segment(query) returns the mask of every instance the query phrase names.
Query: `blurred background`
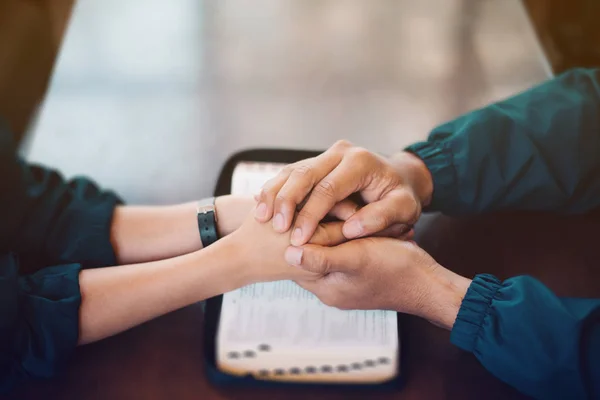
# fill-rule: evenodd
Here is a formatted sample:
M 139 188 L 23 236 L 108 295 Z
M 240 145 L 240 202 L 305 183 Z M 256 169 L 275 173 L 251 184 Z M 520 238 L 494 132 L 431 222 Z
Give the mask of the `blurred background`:
M 531 17 L 533 24 L 556 73 L 575 67 L 598 67 L 600 63 L 600 26 L 597 21 L 600 16 L 600 2 L 593 0 L 577 0 L 568 2 L 560 0 L 525 0 L 525 4 Z
M 127 201 L 157 204 L 191 200 L 211 193 L 221 166 L 236 151 L 258 147 L 323 149 L 343 137 L 376 151 L 388 153 L 425 137 L 432 127 L 469 110 L 521 91 L 567 68 L 598 65 L 600 36 L 595 20 L 600 8 L 595 0 L 560 1 L 556 0 L 237 0 L 0 0 L 0 113 L 22 142 L 23 153 L 28 159 L 57 167 L 67 175 L 85 174 L 118 191 Z

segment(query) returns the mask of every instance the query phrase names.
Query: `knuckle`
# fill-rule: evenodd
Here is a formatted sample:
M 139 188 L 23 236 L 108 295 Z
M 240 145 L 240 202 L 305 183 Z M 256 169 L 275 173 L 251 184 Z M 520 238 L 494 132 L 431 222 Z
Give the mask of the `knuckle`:
M 346 149 L 353 146 L 353 144 L 347 140 L 343 139 L 335 142 L 332 148 L 339 149 Z
M 320 239 L 321 243 L 328 243 L 332 241 L 332 236 L 330 231 L 324 227 L 323 226 L 319 226 L 318 230 L 317 228 L 317 233 L 318 231 L 320 235 Z
M 394 220 L 394 216 L 391 214 L 383 214 L 380 216 L 381 222 L 381 226 L 387 227 L 393 224 Z
M 327 243 L 330 241 L 329 234 L 326 229 L 319 225 L 310 240 L 310 243 L 316 244 L 321 245 L 319 244 Z
M 280 171 L 279 176 L 288 176 L 296 169 L 300 166 L 302 165 L 298 163 L 292 163 L 294 164 L 289 164 L 287 165 Z
M 298 225 L 302 225 L 304 222 L 309 221 L 315 221 L 315 224 L 318 223 L 318 219 L 315 214 L 306 207 L 303 207 L 298 213 L 296 221 Z
M 313 175 L 313 167 L 308 164 L 304 164 L 297 167 L 291 172 L 291 176 L 292 176 L 296 178 L 308 178 L 310 179 Z
M 359 170 L 364 170 L 371 167 L 372 162 L 375 155 L 366 149 L 359 147 L 355 147 L 350 150 L 348 155 L 354 166 Z
M 318 251 L 313 254 L 313 263 L 312 263 L 315 267 L 320 273 L 325 274 L 329 273 L 330 269 L 330 263 L 329 261 L 323 252 Z
M 380 213 L 373 216 L 373 225 L 376 229 L 381 230 L 391 225 L 393 221 L 393 216 L 387 213 Z
M 319 182 L 315 188 L 314 192 L 316 195 L 329 200 L 335 198 L 335 186 L 331 181 L 327 180 L 323 180 Z
M 372 153 L 366 149 L 361 147 L 353 147 L 349 152 L 349 156 L 354 160 L 362 160 L 369 159 L 372 157 Z
M 414 223 L 418 217 L 420 212 L 420 205 L 419 203 L 413 194 L 407 191 L 403 191 L 398 194 L 397 205 L 398 215 L 399 219 L 403 222 L 410 223 Z
M 354 146 L 350 151 L 349 149 L 349 154 L 354 157 L 356 157 L 358 158 L 367 156 L 371 154 L 368 150 L 362 147 L 356 146 Z

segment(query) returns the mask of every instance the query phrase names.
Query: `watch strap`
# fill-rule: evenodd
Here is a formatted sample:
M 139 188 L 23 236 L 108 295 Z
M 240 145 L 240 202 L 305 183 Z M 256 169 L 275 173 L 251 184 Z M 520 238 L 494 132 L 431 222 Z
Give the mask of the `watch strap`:
M 218 240 L 218 234 L 216 224 L 216 213 L 214 207 L 214 198 L 210 198 L 212 199 L 207 199 L 201 202 L 205 204 L 209 203 L 212 204 L 212 207 L 202 207 L 199 205 L 197 214 L 198 226 L 199 231 L 202 244 L 204 248 L 212 244 Z

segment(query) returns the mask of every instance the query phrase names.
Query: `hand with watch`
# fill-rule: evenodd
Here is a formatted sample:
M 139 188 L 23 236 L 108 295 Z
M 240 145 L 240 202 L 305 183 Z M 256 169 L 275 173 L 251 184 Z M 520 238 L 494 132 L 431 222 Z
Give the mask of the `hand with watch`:
M 119 206 L 114 210 L 111 227 L 111 242 L 116 254 L 117 260 L 120 264 L 135 263 L 164 259 L 190 253 L 212 243 L 217 239 L 228 235 L 240 227 L 242 223 L 255 204 L 255 200 L 250 197 L 227 195 L 183 204 L 164 206 Z M 199 231 L 202 225 L 204 234 L 211 233 L 211 238 L 203 245 Z
M 196 203 L 196 213 L 202 246 L 206 247 L 222 237 L 229 235 L 240 227 L 257 202 L 252 198 L 247 196 L 231 195 L 206 198 L 201 200 Z M 207 236 L 205 241 L 204 236 L 208 234 L 217 235 L 214 239 Z
M 160 315 L 199 301 L 257 282 L 284 280 L 301 280 L 306 283 L 318 278 L 321 274 L 290 266 L 283 257 L 290 240 L 289 233 L 278 233 L 269 225 L 256 221 L 253 213 L 254 199 L 235 196 L 224 196 L 176 206 L 150 207 L 119 206 L 115 211 L 112 225 L 114 249 L 119 260 L 128 260 L 114 267 L 83 270 L 79 277 L 82 296 L 79 344 L 89 343 L 117 333 Z M 343 221 L 319 224 L 310 243 L 324 245 L 335 245 L 344 241 L 342 230 Z

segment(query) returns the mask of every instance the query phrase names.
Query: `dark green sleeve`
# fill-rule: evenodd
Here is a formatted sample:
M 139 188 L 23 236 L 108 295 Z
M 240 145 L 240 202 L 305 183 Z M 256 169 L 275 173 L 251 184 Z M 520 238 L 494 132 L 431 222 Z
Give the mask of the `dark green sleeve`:
M 66 181 L 55 170 L 29 165 L 16 156 L 16 148 L 7 129 L 0 125 L 0 392 L 6 391 L 25 378 L 53 376 L 65 362 L 78 342 L 80 297 L 79 274 L 81 269 L 116 264 L 116 259 L 110 240 L 110 228 L 114 207 L 121 201 L 111 192 L 102 190 L 91 181 L 83 178 Z
M 497 377 L 524 393 L 539 399 L 577 399 L 600 398 L 600 299 L 559 298 L 540 282 L 528 276 L 516 277 L 503 282 L 490 275 L 478 275 L 474 279 L 466 295 L 451 333 L 451 342 L 463 349 L 473 353 L 486 368 Z
M 0 127 L 0 253 L 16 252 L 22 260 L 22 268 L 29 270 L 28 265 L 45 266 L 78 262 L 85 268 L 116 264 L 116 258 L 110 240 L 110 227 L 114 208 L 121 201 L 113 192 L 101 190 L 92 180 L 77 178 L 65 181 L 57 171 L 39 166 L 29 165 L 16 155 L 16 149 L 11 136 L 5 127 Z
M 433 130 L 426 142 L 416 143 L 407 149 L 423 159 L 433 176 L 434 190 L 431 208 L 449 214 L 464 214 L 503 210 L 549 210 L 567 213 L 581 213 L 600 206 L 600 70 L 576 69 L 516 96 L 464 115 Z
M 20 265 L 18 257 L 12 253 L 0 255 L 0 394 L 10 391 L 13 387 L 29 378 L 45 378 L 53 376 L 65 365 L 77 344 L 79 332 L 79 308 L 81 301 L 79 281 L 80 264 L 72 264 L 43 268 L 34 274 L 23 276 L 18 275 Z

